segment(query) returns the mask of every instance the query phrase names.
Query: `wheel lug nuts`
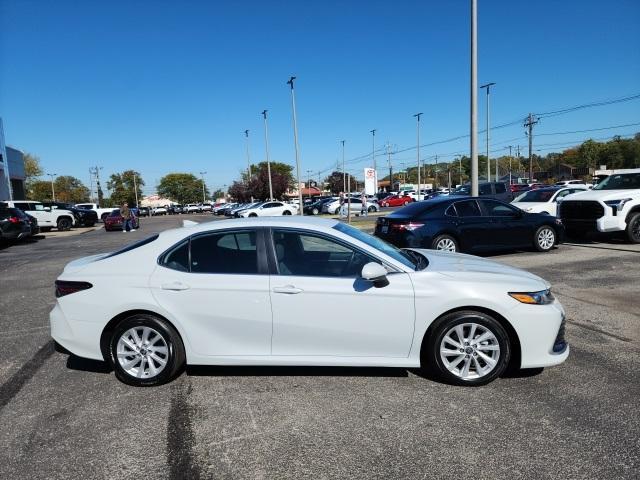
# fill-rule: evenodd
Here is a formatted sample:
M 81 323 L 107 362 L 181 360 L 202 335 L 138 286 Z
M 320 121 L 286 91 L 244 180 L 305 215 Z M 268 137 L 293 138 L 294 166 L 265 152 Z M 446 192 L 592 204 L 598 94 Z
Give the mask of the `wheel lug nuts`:
M 462 348 L 458 349 L 461 351 L 459 352 L 464 352 L 464 349 Z

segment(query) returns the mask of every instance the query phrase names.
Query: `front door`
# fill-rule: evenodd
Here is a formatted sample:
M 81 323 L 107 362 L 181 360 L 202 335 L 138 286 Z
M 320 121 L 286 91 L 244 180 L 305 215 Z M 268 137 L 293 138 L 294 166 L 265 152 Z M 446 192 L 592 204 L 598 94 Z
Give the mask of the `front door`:
M 269 293 L 269 276 L 265 265 L 258 261 L 259 257 L 265 258 L 261 231 L 254 229 L 215 231 L 196 235 L 176 246 L 162 257 L 150 280 L 150 287 L 158 303 L 180 322 L 194 351 L 201 355 L 225 356 L 270 355 L 272 320 Z
M 491 229 L 494 233 L 493 237 L 498 245 L 505 247 L 519 247 L 531 245 L 533 241 L 533 233 L 531 225 L 527 222 L 526 217 L 527 214 L 516 208 L 495 200 L 484 199 L 479 201 L 484 209 L 485 214 L 492 224 Z
M 414 291 L 408 273 L 392 273 L 388 275 L 389 285 L 375 289 L 372 284 L 360 278 L 360 272 L 366 263 L 379 260 L 333 237 L 304 230 L 276 229 L 273 233 L 273 251 L 276 273 L 271 276 L 271 296 L 274 322 L 272 348 L 273 355 L 369 357 L 408 357 L 413 336 L 415 312 L 414 305 Z
M 457 214 L 457 227 L 459 234 L 459 238 L 461 245 L 463 251 L 470 251 L 483 248 L 490 243 L 492 236 L 490 230 L 490 223 L 483 215 L 478 203 L 475 199 L 468 199 L 459 201 L 454 203 L 454 207 Z

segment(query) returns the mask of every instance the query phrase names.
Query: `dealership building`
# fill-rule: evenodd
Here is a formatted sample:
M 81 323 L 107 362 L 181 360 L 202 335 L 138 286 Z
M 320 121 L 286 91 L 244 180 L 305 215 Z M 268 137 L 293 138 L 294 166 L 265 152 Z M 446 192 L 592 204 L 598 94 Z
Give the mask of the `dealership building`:
M 25 199 L 25 178 L 24 157 L 22 152 L 12 147 L 6 146 L 6 158 L 0 149 L 0 200 L 8 200 L 9 198 L 18 199 Z M 10 197 L 9 187 L 10 182 L 12 195 Z M 7 177 L 7 169 L 9 173 L 9 182 Z

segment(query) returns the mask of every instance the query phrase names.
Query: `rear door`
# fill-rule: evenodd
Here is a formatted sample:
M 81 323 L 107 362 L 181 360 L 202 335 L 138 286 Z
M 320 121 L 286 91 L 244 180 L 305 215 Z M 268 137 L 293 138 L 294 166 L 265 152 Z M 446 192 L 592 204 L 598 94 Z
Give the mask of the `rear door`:
M 159 265 L 151 276 L 150 287 L 158 303 L 181 323 L 191 345 L 197 354 L 211 356 L 230 356 L 269 355 L 271 350 L 272 318 L 269 291 L 269 281 L 262 229 L 249 229 L 218 230 L 195 235 L 173 247 L 160 258 Z
M 484 217 L 476 199 L 468 199 L 453 203 L 458 219 L 458 225 L 459 239 L 463 250 L 473 250 L 479 248 L 484 248 L 489 242 L 491 235 L 489 231 L 490 227 L 488 219 Z

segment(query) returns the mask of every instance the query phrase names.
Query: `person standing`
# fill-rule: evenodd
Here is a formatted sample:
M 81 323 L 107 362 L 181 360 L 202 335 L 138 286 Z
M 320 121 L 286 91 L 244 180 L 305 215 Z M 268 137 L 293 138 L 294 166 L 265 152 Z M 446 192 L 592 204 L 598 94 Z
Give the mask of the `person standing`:
M 365 193 L 363 192 L 361 196 L 361 205 L 362 203 L 361 211 L 361 216 L 367 216 L 368 214 L 368 210 L 367 197 Z
M 128 202 L 124 202 L 124 203 L 120 209 L 120 213 L 123 219 L 123 233 L 129 232 L 132 228 L 131 217 L 132 217 L 132 213 L 128 206 Z

